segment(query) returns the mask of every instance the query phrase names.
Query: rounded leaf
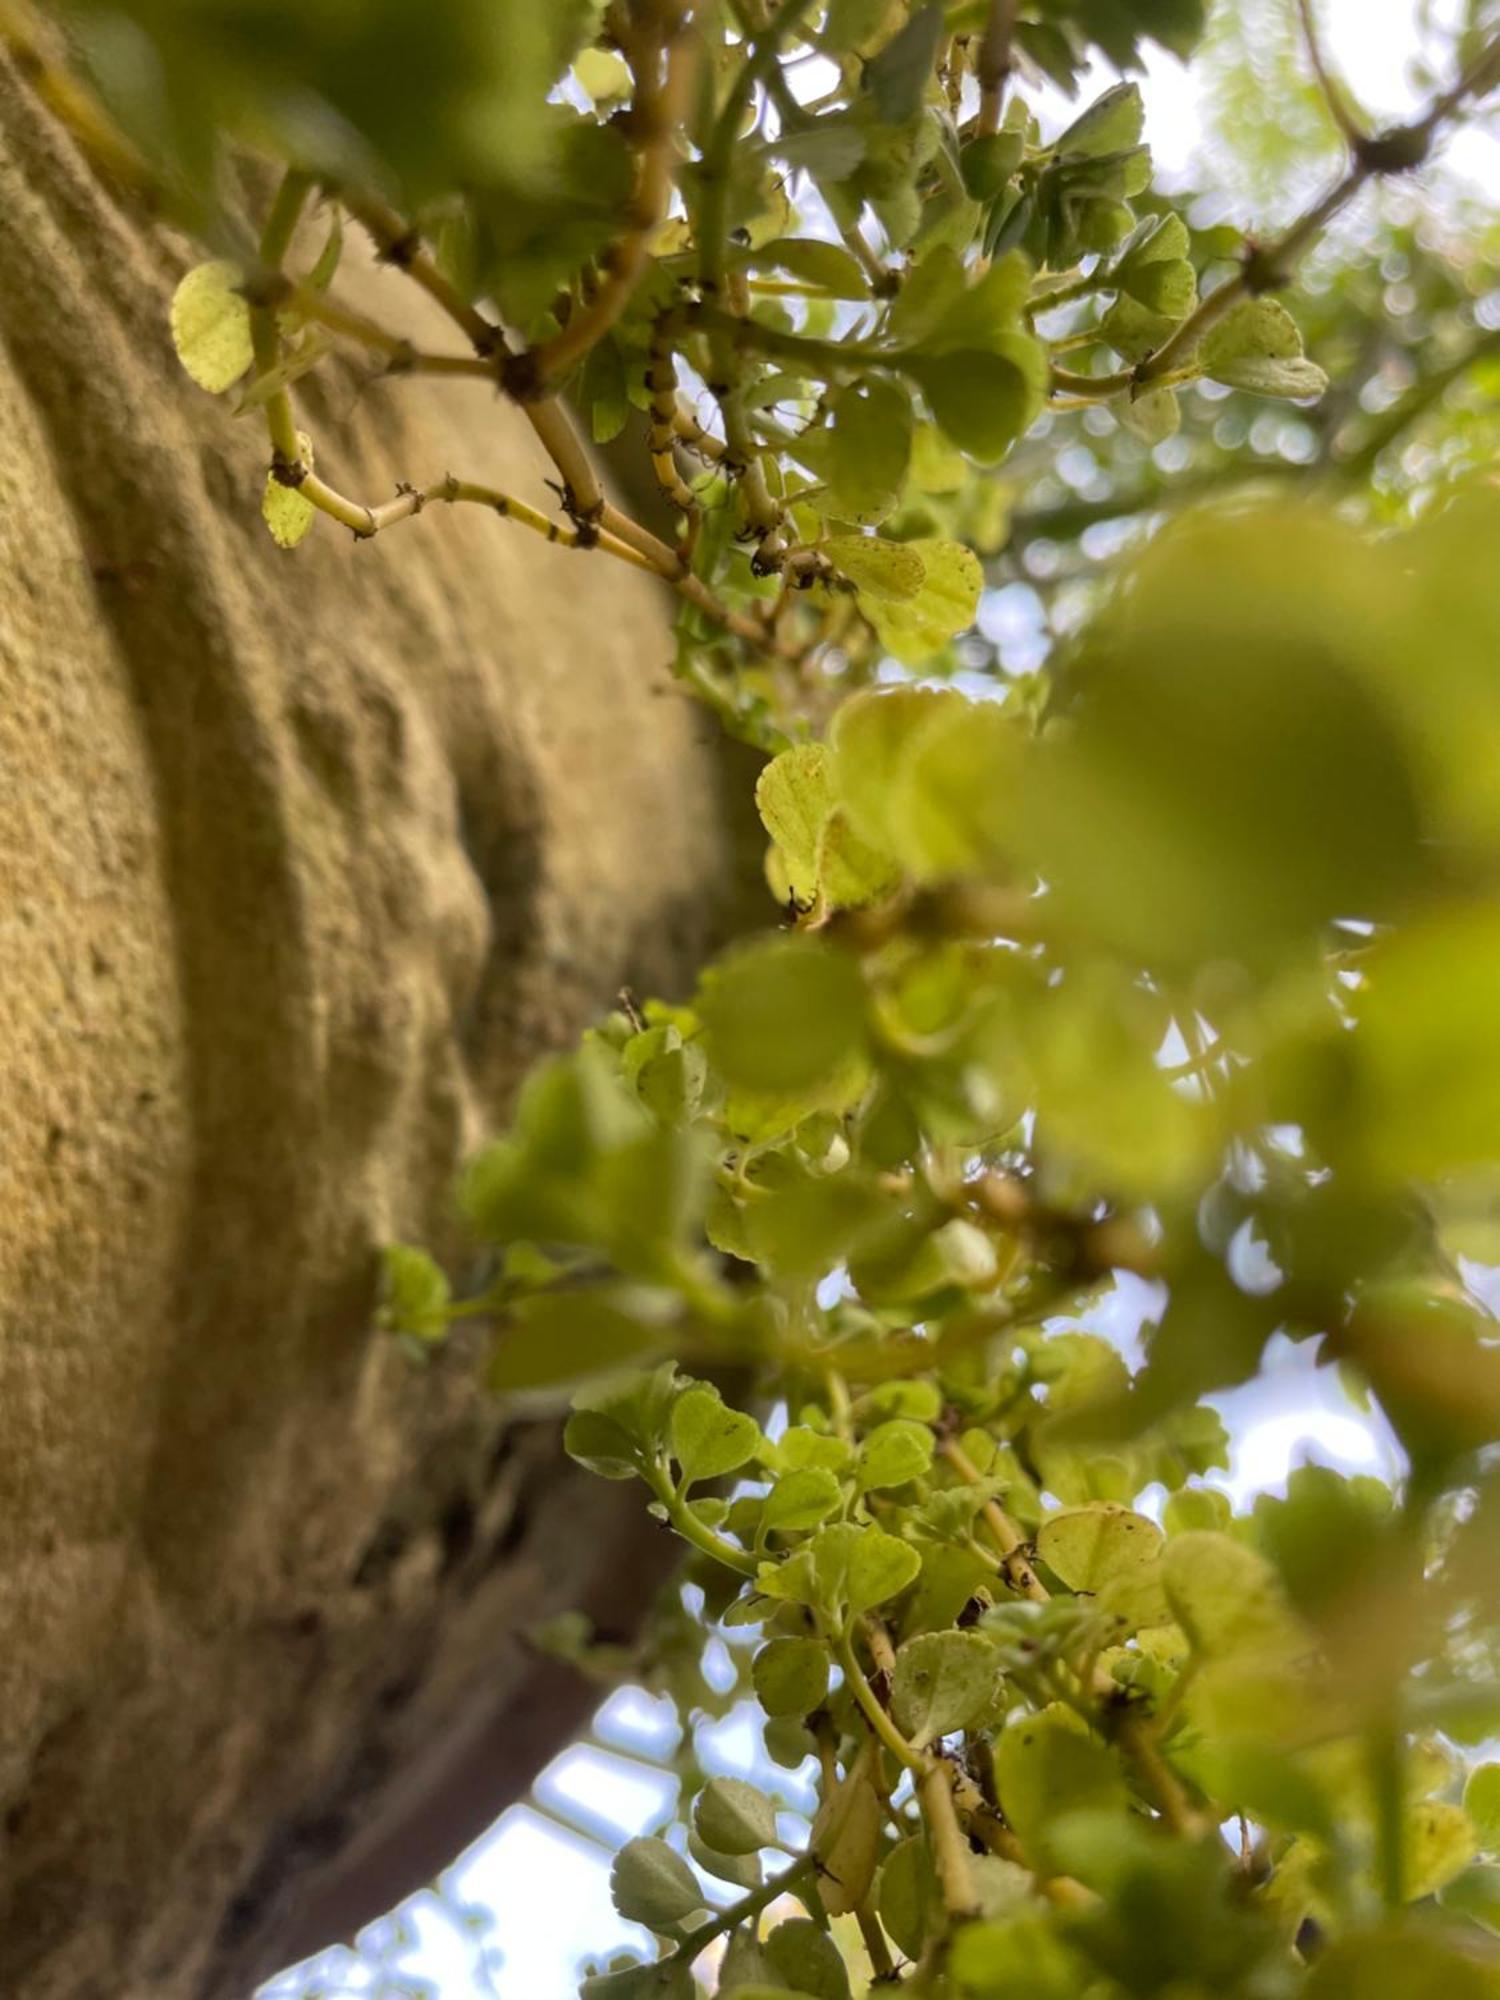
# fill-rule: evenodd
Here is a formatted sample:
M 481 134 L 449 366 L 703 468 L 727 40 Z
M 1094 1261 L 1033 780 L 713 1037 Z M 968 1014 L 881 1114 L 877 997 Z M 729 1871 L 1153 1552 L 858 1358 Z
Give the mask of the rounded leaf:
M 914 1961 L 920 1957 L 929 1934 L 941 1923 L 942 1913 L 937 1882 L 924 1835 L 914 1834 L 899 1842 L 887 1856 L 880 1870 L 877 1893 L 877 1907 L 881 1923 L 900 1951 Z
M 865 995 L 859 967 L 848 955 L 811 938 L 783 938 L 751 944 L 727 955 L 706 979 L 699 1004 L 714 1061 L 731 1088 L 780 1095 L 814 1090 L 834 1077 L 863 1048 Z
M 756 1693 L 767 1714 L 774 1718 L 799 1718 L 813 1712 L 826 1698 L 829 1679 L 829 1657 L 822 1643 L 809 1638 L 780 1638 L 769 1641 L 755 1656 L 752 1666 L 752 1678 Z
M 1489 1762 L 1478 1766 L 1469 1775 L 1464 1790 L 1463 1803 L 1484 1850 L 1491 1853 L 1500 1850 L 1500 1763 Z
M 701 1840 L 711 1849 L 730 1856 L 750 1855 L 777 1841 L 775 1807 L 769 1796 L 741 1779 L 725 1777 L 711 1780 L 699 1794 L 694 1809 L 694 1825 Z
M 1114 1502 L 1099 1502 L 1064 1510 L 1043 1521 L 1037 1533 L 1037 1550 L 1042 1561 L 1074 1592 L 1096 1594 L 1107 1584 L 1130 1573 L 1155 1564 L 1164 1542 L 1161 1531 L 1152 1520 Z
M 815 1996 L 817 2000 L 849 2000 L 849 1981 L 843 1958 L 832 1938 L 809 1918 L 792 1918 L 777 1925 L 767 1936 L 763 1948 L 767 1961 L 784 1986 L 794 1993 Z
M 679 1922 L 704 1905 L 703 1891 L 687 1862 L 661 1838 L 641 1836 L 626 1843 L 617 1855 L 610 1871 L 610 1890 L 615 1907 L 621 1916 L 654 1928 Z
M 685 1390 L 672 1407 L 669 1430 L 672 1454 L 678 1463 L 684 1483 L 723 1476 L 742 1467 L 754 1456 L 762 1441 L 759 1427 L 749 1415 L 726 1406 L 716 1390 L 700 1383 Z
M 223 261 L 211 261 L 194 267 L 180 281 L 171 303 L 170 320 L 174 347 L 185 370 L 199 386 L 213 393 L 225 392 L 247 372 L 254 360 L 249 306 L 240 289 L 244 275 L 236 265 Z
M 816 1466 L 779 1475 L 766 1497 L 763 1508 L 762 1525 L 766 1531 L 792 1532 L 812 1528 L 824 1521 L 838 1508 L 842 1495 L 838 1481 L 830 1471 Z
M 1262 1556 L 1222 1533 L 1194 1530 L 1169 1540 L 1162 1559 L 1166 1594 L 1174 1614 L 1197 1651 L 1213 1656 L 1283 1647 L 1296 1638 L 1296 1629 L 1274 1570 Z
M 930 1469 L 934 1454 L 934 1438 L 928 1426 L 906 1418 L 893 1418 L 871 1430 L 860 1444 L 856 1464 L 856 1482 L 861 1492 L 900 1486 L 922 1476 Z
M 919 1749 L 950 1732 L 966 1729 L 982 1717 L 994 1699 L 999 1674 L 996 1650 L 988 1639 L 974 1631 L 950 1630 L 919 1635 L 907 1641 L 897 1652 L 892 1692 L 892 1712 L 899 1727 Z

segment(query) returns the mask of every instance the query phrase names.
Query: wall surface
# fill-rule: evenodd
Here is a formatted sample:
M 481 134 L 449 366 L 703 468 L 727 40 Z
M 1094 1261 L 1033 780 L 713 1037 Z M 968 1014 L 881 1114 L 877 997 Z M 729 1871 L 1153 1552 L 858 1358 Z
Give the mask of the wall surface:
M 0 1993 L 24 2000 L 243 2000 L 259 1976 L 363 1917 L 446 1857 L 523 1784 L 568 1727 L 585 1696 L 525 1649 L 527 1623 L 579 1601 L 617 1623 L 663 1561 L 635 1510 L 561 1461 L 551 1423 L 507 1423 L 476 1394 L 465 1356 L 417 1372 L 370 1328 L 373 1251 L 392 1235 L 444 1240 L 451 1170 L 500 1115 L 525 1065 L 609 1005 L 618 986 L 680 987 L 716 921 L 701 888 L 722 870 L 710 730 L 668 683 L 668 609 L 650 580 L 600 556 L 562 551 L 478 512 L 439 509 L 364 545 L 322 521 L 294 556 L 276 551 L 258 518 L 264 432 L 191 386 L 170 353 L 165 312 L 185 254 L 106 193 L 64 135 L 11 73 L 0 74 L 0 1759 Z M 543 499 L 545 466 L 518 416 L 480 385 L 388 384 L 340 363 L 306 397 L 322 471 L 370 500 L 450 470 Z M 340 287 L 365 308 L 451 352 L 398 275 L 367 266 Z

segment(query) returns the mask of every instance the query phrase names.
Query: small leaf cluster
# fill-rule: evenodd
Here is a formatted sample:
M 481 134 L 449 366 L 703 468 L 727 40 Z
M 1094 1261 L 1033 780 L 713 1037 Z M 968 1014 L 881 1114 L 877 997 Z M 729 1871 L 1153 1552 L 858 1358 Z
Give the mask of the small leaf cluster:
M 567 1417 L 566 1448 L 683 1542 L 690 1585 L 650 1621 L 633 1662 L 569 1625 L 554 1651 L 671 1693 L 685 1721 L 675 1822 L 624 1845 L 612 1875 L 616 1907 L 655 1941 L 585 1978 L 591 2000 L 865 1993 L 896 1986 L 939 2000 L 1335 2000 L 1495 1992 L 1500 1779 L 1475 1753 L 1500 1727 L 1500 1363 L 1473 1266 L 1500 1262 L 1500 628 L 1492 579 L 1500 512 L 1480 424 L 1410 509 L 1256 484 L 1160 523 L 1174 462 L 1239 470 L 1253 454 L 1204 444 L 1285 404 L 1339 457 L 1323 362 L 1377 349 L 1409 389 L 1392 407 L 1345 378 L 1371 465 L 1458 373 L 1313 300 L 1316 361 L 1283 294 L 1321 227 L 1490 87 L 1496 52 L 1471 23 L 1455 76 L 1402 133 L 1375 142 L 1338 98 L 1346 171 L 1280 238 L 1249 245 L 1156 185 L 1134 82 L 1093 91 L 1090 64 L 1190 52 L 1205 24 L 1199 0 L 641 0 L 282 6 L 110 0 L 160 61 L 114 60 L 131 33 L 87 36 L 105 100 L 212 253 L 178 289 L 171 332 L 188 373 L 267 427 L 266 525 L 290 549 L 322 514 L 366 539 L 437 503 L 484 505 L 513 531 L 649 570 L 676 594 L 678 676 L 762 756 L 766 918 L 674 1001 L 632 999 L 526 1082 L 508 1129 L 466 1169 L 458 1202 L 488 1267 L 471 1297 L 418 1249 L 387 1251 L 381 1317 L 420 1356 L 474 1318 L 495 1392 Z M 504 493 L 458 474 L 367 502 L 336 487 L 337 439 L 312 440 L 297 402 L 336 349 L 387 375 L 471 375 L 512 400 L 554 462 L 553 499 Z M 1282 1343 L 1301 1343 L 1378 1409 L 1404 1461 L 1395 1486 L 1308 1467 L 1240 1513 L 1212 1482 L 1228 1458 L 1216 1397 L 1259 1376 Z M 1142 472 L 1138 545 L 1107 577 L 1052 591 L 1062 642 L 1025 681 L 972 673 L 997 577 L 1055 577 L 1048 520 L 1071 547 L 1099 520 L 1095 452 Z M 462 347 L 423 352 L 338 297 L 345 217 L 427 296 Z M 770 1769 L 811 1778 L 817 1806 L 698 1768 L 695 1725 L 753 1696 Z M 279 148 L 287 174 L 257 229 L 213 201 L 223 134 Z M 660 535 L 607 496 L 568 411 L 665 507 Z M 1449 316 L 1484 357 L 1476 281 L 1449 274 Z M 1038 112 L 1048 83 L 1078 99 L 1058 130 Z M 712 1634 L 735 1678 L 704 1670 Z

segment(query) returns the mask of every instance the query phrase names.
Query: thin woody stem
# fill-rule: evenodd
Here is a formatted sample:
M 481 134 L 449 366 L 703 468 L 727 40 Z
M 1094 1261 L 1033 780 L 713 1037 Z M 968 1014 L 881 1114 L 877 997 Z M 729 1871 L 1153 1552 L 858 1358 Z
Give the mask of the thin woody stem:
M 1050 1594 L 1038 1578 L 1025 1554 L 1024 1539 L 1017 1527 L 994 1499 L 985 1501 L 981 1514 L 1004 1563 L 1006 1579 L 1014 1589 L 1033 1601 L 1047 1601 Z M 941 1453 L 964 1481 L 972 1485 L 982 1485 L 982 1476 L 957 1441 L 950 1439 L 941 1444 Z
M 513 358 L 502 328 L 462 296 L 422 245 L 419 234 L 407 225 L 398 213 L 376 197 L 362 191 L 342 190 L 343 203 L 372 237 L 382 260 L 404 271 L 465 334 L 480 360 L 494 360 L 497 383 L 506 360 Z M 568 511 L 585 520 L 596 519 L 605 501 L 598 477 L 568 417 L 554 397 L 518 399 L 520 407 L 563 481 Z
M 1314 0 L 1296 0 L 1304 42 L 1310 64 L 1325 104 L 1333 121 L 1346 143 L 1355 147 L 1365 135 L 1362 128 L 1351 112 L 1342 90 L 1328 67 L 1322 47 L 1314 9 Z
M 845 1632 L 836 1641 L 837 1656 L 850 1690 L 872 1732 L 904 1768 L 920 1777 L 931 1760 L 907 1741 L 876 1696 L 854 1652 L 852 1638 Z
M 1005 86 L 1011 70 L 1011 47 L 1017 11 L 1016 0 L 991 0 L 987 21 L 978 49 L 975 66 L 981 94 L 978 118 L 978 131 L 981 136 L 994 135 L 1000 128 Z
M 263 228 L 259 249 L 260 262 L 272 275 L 278 275 L 313 187 L 310 177 L 294 168 L 285 173 Z M 275 466 L 300 467 L 302 448 L 289 391 L 283 386 L 266 398 L 266 418 Z M 250 306 L 251 337 L 257 376 L 269 376 L 281 366 L 281 337 L 275 306 L 262 302 Z
M 695 50 L 686 32 L 686 14 L 680 0 L 659 0 L 653 12 L 657 33 L 647 36 L 632 58 L 637 90 L 631 116 L 638 153 L 637 182 L 624 233 L 605 254 L 603 281 L 591 302 L 557 334 L 532 352 L 538 378 L 545 386 L 562 381 L 620 319 L 648 265 L 650 237 L 667 215 L 675 179 L 677 136 L 691 90 Z
M 1353 157 L 1347 169 L 1326 193 L 1272 244 L 1251 252 L 1237 272 L 1209 293 L 1167 339 L 1135 368 L 1095 377 L 1071 376 L 1055 368 L 1052 373 L 1053 389 L 1100 399 L 1161 383 L 1188 361 L 1204 339 L 1242 300 L 1289 284 L 1297 263 L 1326 227 L 1372 179 L 1409 170 L 1421 164 L 1438 129 L 1471 97 L 1481 95 L 1500 81 L 1500 37 L 1496 37 L 1452 87 L 1437 98 L 1417 123 L 1375 135 L 1358 134 L 1351 142 Z
M 927 1829 L 929 1846 L 944 1905 L 951 1919 L 965 1920 L 979 1914 L 969 1848 L 956 1808 L 953 1770 L 943 1759 L 931 1759 L 916 1782 L 916 1793 Z
M 727 233 L 725 222 L 733 156 L 746 108 L 752 103 L 756 89 L 771 77 L 783 43 L 810 10 L 814 0 L 787 0 L 768 25 L 750 37 L 744 62 L 729 89 L 704 148 L 698 178 L 702 190 L 698 206 L 697 227 L 700 282 L 705 295 L 711 297 L 722 291 Z
M 1116 1732 L 1141 1781 L 1154 1798 L 1164 1820 L 1175 1831 L 1197 1837 L 1209 1823 L 1193 1808 L 1186 1791 L 1159 1750 L 1158 1730 L 1143 1716 L 1126 1714 Z M 1037 1576 L 1025 1556 L 1018 1530 L 998 1506 L 991 1502 L 981 1511 L 1006 1561 L 1008 1580 L 1034 1602 L 1050 1602 L 1050 1592 Z M 941 1447 L 944 1456 L 968 1483 L 980 1483 L 981 1476 L 957 1443 L 950 1440 Z M 1118 1690 L 1108 1678 L 1091 1685 L 1093 1692 L 1112 1696 Z
M 375 505 L 353 500 L 306 467 L 293 467 L 281 476 L 283 483 L 298 490 L 316 509 L 351 530 L 357 539 L 365 540 L 419 514 L 428 503 L 480 505 L 562 547 L 594 548 L 653 574 L 656 568 L 636 551 L 606 532 L 558 522 L 525 502 L 491 487 L 446 476 L 426 488 L 405 486 L 392 501 Z
M 817 1857 L 810 1853 L 796 1860 L 792 1865 L 713 1917 L 710 1921 L 694 1931 L 671 1955 L 672 1961 L 689 1966 L 710 1943 L 747 1920 L 757 1915 L 780 1896 L 814 1872 L 817 1866 Z

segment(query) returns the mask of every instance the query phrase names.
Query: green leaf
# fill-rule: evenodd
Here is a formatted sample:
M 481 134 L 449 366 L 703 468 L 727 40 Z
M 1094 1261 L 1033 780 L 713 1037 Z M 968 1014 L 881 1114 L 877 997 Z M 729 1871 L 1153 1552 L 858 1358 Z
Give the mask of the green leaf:
M 795 1771 L 815 1752 L 816 1746 L 813 1738 L 800 1717 L 785 1716 L 771 1719 L 764 1726 L 763 1733 L 767 1755 L 782 1768 Z
M 771 265 L 841 300 L 861 300 L 869 297 L 869 283 L 857 258 L 842 245 L 809 237 L 778 238 L 755 251 L 753 261 L 758 265 Z
M 930 689 L 898 687 L 863 691 L 843 702 L 833 716 L 829 744 L 834 760 L 832 778 L 838 796 L 858 833 L 878 846 L 890 843 L 894 828 L 890 804 L 898 773 L 926 720 L 945 708 L 967 714 L 969 705 L 956 693 Z
M 569 1454 L 603 1477 L 621 1479 L 633 1476 L 664 1442 L 669 1412 L 680 1390 L 674 1363 L 665 1363 L 650 1372 L 637 1371 L 574 1394 L 573 1412 L 564 1431 L 564 1445 Z
M 731 1086 L 754 1092 L 777 1094 L 813 1092 L 863 1051 L 865 990 L 857 963 L 845 953 L 810 938 L 779 938 L 744 946 L 727 955 L 705 979 L 698 1005 L 710 1043 L 711 1058 Z
M 977 1922 L 964 1926 L 954 1939 L 949 1963 L 960 1993 L 966 1996 L 1024 1995 L 1026 2000 L 1077 2000 L 1092 1982 L 1089 1968 L 1045 1920 L 1012 1918 L 999 1922 Z
M 816 2000 L 849 2000 L 849 1981 L 843 1958 L 832 1937 L 808 1918 L 793 1918 L 776 1925 L 764 1940 L 763 1952 L 781 1987 L 795 1993 L 816 1996 Z
M 1180 401 L 1174 389 L 1156 388 L 1125 397 L 1113 406 L 1114 412 L 1123 428 L 1149 446 L 1154 446 L 1177 434 L 1181 427 L 1182 417 Z
M 234 385 L 253 365 L 254 357 L 249 306 L 240 289 L 244 273 L 233 263 L 214 261 L 196 266 L 183 277 L 174 293 L 170 315 L 173 344 L 183 368 L 199 386 L 212 393 L 222 393 Z
M 1072 710 L 1022 768 L 1016 825 L 1025 832 L 1037 872 L 1052 885 L 1060 915 L 1139 962 L 1181 966 L 1221 959 L 1260 967 L 1314 943 L 1324 925 L 1341 918 L 1385 919 L 1399 912 L 1428 869 L 1416 760 L 1378 686 L 1380 583 L 1354 533 L 1318 509 L 1265 506 L 1186 517 L 1162 533 L 1133 567 L 1107 618 L 1084 638 L 1071 668 Z
M 915 1833 L 896 1843 L 880 1868 L 877 1892 L 877 1907 L 882 1924 L 899 1950 L 913 1961 L 920 1958 L 928 1936 L 942 1924 L 942 1908 L 938 1886 L 925 1836 Z
M 634 87 L 631 70 L 621 55 L 615 51 L 589 47 L 580 51 L 574 60 L 573 72 L 582 88 L 596 106 L 613 106 L 629 98 Z
M 728 1938 L 719 1970 L 719 1991 L 725 1994 L 753 1993 L 758 1988 L 774 1987 L 770 1969 L 752 1919 L 750 1927 L 734 1930 Z
M 656 1928 L 680 1922 L 704 1905 L 703 1892 L 687 1862 L 661 1838 L 643 1836 L 631 1840 L 618 1852 L 609 1874 L 613 1903 L 620 1916 Z
M 1500 1936 L 1500 1866 L 1478 1864 L 1465 1870 L 1438 1893 L 1442 1907 L 1479 1924 L 1493 1936 Z
M 564 1446 L 569 1456 L 599 1476 L 616 1480 L 632 1478 L 642 1468 L 640 1455 L 628 1431 L 607 1414 L 583 1409 L 572 1414 L 565 1425 Z
M 728 1856 L 747 1856 L 777 1842 L 776 1809 L 770 1797 L 753 1786 L 732 1776 L 712 1779 L 699 1794 L 694 1809 L 694 1824 L 700 1838 L 711 1848 Z
M 845 1440 L 833 1434 L 815 1430 L 805 1425 L 793 1425 L 784 1433 L 775 1446 L 777 1463 L 787 1470 L 809 1467 L 822 1467 L 838 1473 L 845 1471 L 853 1461 L 853 1449 Z
M 1041 350 L 1024 335 L 1013 335 L 1004 352 L 973 348 L 912 357 L 907 368 L 925 397 L 935 422 L 954 445 L 983 465 L 997 464 L 1027 429 L 1041 406 L 1039 371 L 1028 349 Z
M 881 1849 L 884 1814 L 883 1800 L 872 1777 L 872 1766 L 868 1752 L 857 1755 L 838 1783 L 824 1788 L 809 1842 L 822 1863 L 818 1879 L 818 1895 L 829 1915 L 845 1914 L 861 1905 L 873 1881 Z
M 1170 1497 L 1163 1509 L 1163 1524 L 1168 1535 L 1174 1536 L 1197 1530 L 1221 1530 L 1228 1526 L 1233 1511 L 1226 1495 L 1216 1489 L 1185 1487 Z
M 950 1732 L 967 1729 L 984 1715 L 995 1698 L 999 1676 L 997 1653 L 990 1641 L 976 1632 L 954 1630 L 925 1634 L 908 1640 L 898 1649 L 892 1692 L 892 1712 L 898 1726 L 917 1748 L 923 1748 Z
M 983 588 L 983 571 L 975 552 L 950 540 L 924 540 L 904 545 L 923 563 L 920 585 L 909 599 L 873 599 L 862 605 L 886 650 L 906 665 L 922 666 L 952 638 L 973 626 Z
M 1144 107 L 1139 88 L 1135 83 L 1121 83 L 1108 90 L 1082 113 L 1052 144 L 1054 154 L 1086 158 L 1096 158 L 1130 150 L 1139 144 L 1144 127 Z
M 884 520 L 900 499 L 910 464 L 915 420 L 908 392 L 896 382 L 878 378 L 863 384 L 844 388 L 831 395 L 832 422 L 828 432 L 815 434 L 824 442 L 814 467 L 830 488 L 829 509 L 840 518 L 868 525 Z
M 823 552 L 862 595 L 873 600 L 896 602 L 916 598 L 923 587 L 926 572 L 921 553 L 910 545 L 863 536 L 833 537 L 823 545 Z
M 960 306 L 967 289 L 967 272 L 957 253 L 946 243 L 925 250 L 912 267 L 890 308 L 889 329 L 892 339 L 909 348 L 927 344 L 948 316 Z
M 764 824 L 774 840 L 787 890 L 804 907 L 822 899 L 835 908 L 852 906 L 883 893 L 894 884 L 894 865 L 856 832 L 835 796 L 832 758 L 826 746 L 811 743 L 781 753 L 762 770 L 756 789 L 756 803 Z
M 1464 1809 L 1473 1823 L 1481 1846 L 1485 1852 L 1500 1852 L 1500 1763 L 1479 1764 L 1470 1774 L 1465 1785 L 1463 1800 Z
M 861 1441 L 856 1462 L 856 1482 L 859 1492 L 865 1492 L 900 1486 L 925 1474 L 931 1467 L 935 1450 L 932 1432 L 926 1425 L 904 1418 L 894 1418 L 877 1426 Z
M 1445 1946 L 1440 1936 L 1392 1930 L 1367 1932 L 1337 1941 L 1315 1961 L 1304 1988 L 1308 2000 L 1493 2000 L 1494 1982 L 1489 1968 L 1459 1948 Z
M 976 201 L 991 202 L 1009 183 L 1024 158 L 1025 148 L 1024 135 L 1018 131 L 1002 131 L 973 138 L 965 142 L 960 154 L 960 165 L 966 189 Z
M 890 41 L 865 65 L 863 81 L 871 96 L 880 121 L 888 126 L 900 126 L 917 115 L 932 73 L 937 48 L 943 32 L 943 6 L 937 3 L 918 9 Z
M 1039 1558 L 1073 1591 L 1094 1594 L 1125 1574 L 1156 1565 L 1163 1543 L 1162 1531 L 1148 1518 L 1115 1503 L 1099 1502 L 1054 1513 L 1041 1523 L 1036 1539 Z
M 317 511 L 300 490 L 286 485 L 269 473 L 262 501 L 262 513 L 273 539 L 279 547 L 289 550 L 297 546 L 312 526 Z
M 689 1968 L 683 1962 L 670 1960 L 627 1966 L 587 1977 L 579 1988 L 580 2000 L 695 2000 L 696 1990 Z
M 546 1387 L 618 1370 L 661 1342 L 660 1332 L 593 1293 L 540 1294 L 513 1308 L 498 1332 L 486 1371 L 489 1387 L 502 1393 Z
M 839 1507 L 842 1489 L 831 1471 L 812 1467 L 785 1473 L 777 1478 L 764 1502 L 762 1520 L 765 1531 L 795 1532 L 817 1526 Z
M 829 1656 L 821 1642 L 808 1638 L 780 1638 L 769 1641 L 755 1656 L 752 1666 L 752 1679 L 756 1694 L 767 1714 L 774 1718 L 804 1717 L 822 1704 L 829 1685 Z
M 805 744 L 782 752 L 763 767 L 756 784 L 755 801 L 761 820 L 784 859 L 792 886 L 802 902 L 811 902 L 818 891 L 819 851 L 826 824 L 836 805 L 830 753 L 824 744 Z
M 1371 954 L 1363 990 L 1353 1000 L 1358 1021 L 1359 1131 L 1363 1157 L 1392 1177 L 1436 1178 L 1462 1169 L 1484 1167 L 1495 1161 L 1500 1120 L 1500 1046 L 1494 1029 L 1500 1007 L 1500 908 L 1481 902 L 1444 911 L 1379 943 Z
M 274 541 L 283 549 L 295 549 L 311 527 L 317 511 L 299 488 L 286 485 L 272 471 L 268 476 L 262 503 L 262 513 Z M 314 462 L 312 439 L 305 433 L 298 431 L 298 440 L 301 463 L 310 470 Z
M 761 1884 L 763 1873 L 758 1852 L 738 1856 L 711 1848 L 694 1829 L 688 1836 L 688 1851 L 691 1858 L 700 1868 L 722 1881 L 730 1883 L 743 1890 L 752 1890 Z
M 1189 258 L 1190 239 L 1185 225 L 1175 213 L 1162 217 L 1140 240 L 1126 247 L 1113 270 L 1114 281 L 1147 311 L 1173 321 L 1187 317 L 1196 303 L 1197 277 Z
M 1408 1808 L 1405 1829 L 1405 1867 L 1403 1873 L 1405 1891 L 1408 1901 L 1417 1901 L 1432 1895 L 1463 1873 L 1475 1859 L 1481 1845 L 1475 1828 L 1463 1806 L 1430 1799 L 1416 1802 Z
M 700 1383 L 684 1391 L 673 1406 L 670 1421 L 671 1448 L 685 1484 L 726 1475 L 747 1464 L 762 1444 L 760 1429 L 751 1416 L 726 1406 L 716 1390 Z
M 856 1614 L 898 1595 L 915 1578 L 921 1562 L 914 1548 L 877 1528 L 840 1524 L 820 1530 L 811 1545 L 814 1578 L 820 1599 L 833 1613 L 845 1609 Z
M 1205 337 L 1197 351 L 1197 359 L 1211 379 L 1261 395 L 1299 399 L 1321 395 L 1327 386 L 1327 377 L 1319 367 L 1304 358 L 1300 331 L 1286 309 L 1275 299 L 1260 297 L 1243 302 Z
M 1173 1611 L 1197 1651 L 1210 1656 L 1284 1648 L 1296 1639 L 1297 1629 L 1275 1573 L 1264 1557 L 1227 1535 L 1208 1531 L 1190 1531 L 1168 1540 L 1162 1559 L 1166 1592 Z
M 1013 852 L 1024 739 L 1015 722 L 994 703 L 939 698 L 923 711 L 908 711 L 914 724 L 890 781 L 885 807 L 889 850 L 912 876 L 928 881 L 964 874 L 1003 871 Z M 840 788 L 845 788 L 841 753 Z
M 1127 1802 L 1126 1785 L 1114 1755 L 1107 1746 L 1094 1737 L 1071 1709 L 1055 1704 L 1008 1726 L 998 1740 L 995 1756 L 996 1780 L 1003 1811 L 1034 1863 L 1050 1866 L 1052 1830 L 1071 1813 L 1123 1811 Z
M 432 1257 L 423 1250 L 403 1245 L 388 1245 L 382 1252 L 381 1297 L 381 1321 L 388 1328 L 426 1342 L 441 1339 L 448 1329 L 452 1291 L 448 1279 Z
M 1128 294 L 1122 293 L 1101 318 L 1099 330 L 1102 337 L 1124 360 L 1140 362 L 1162 345 L 1172 334 L 1176 323 L 1166 314 L 1150 310 Z
M 925 1426 L 936 1423 L 943 1409 L 943 1393 L 936 1382 L 922 1379 L 894 1379 L 877 1384 L 857 1398 L 853 1407 L 855 1416 L 863 1423 L 873 1419 L 907 1418 Z

